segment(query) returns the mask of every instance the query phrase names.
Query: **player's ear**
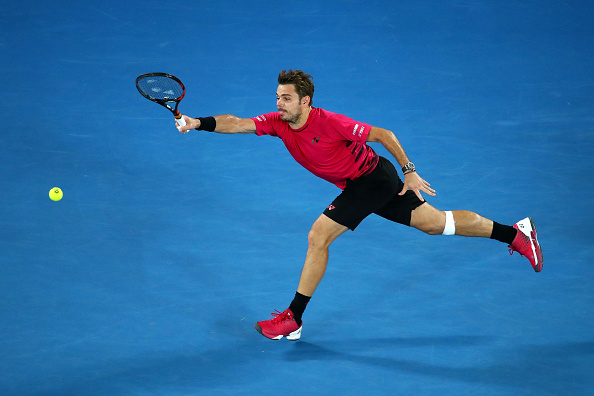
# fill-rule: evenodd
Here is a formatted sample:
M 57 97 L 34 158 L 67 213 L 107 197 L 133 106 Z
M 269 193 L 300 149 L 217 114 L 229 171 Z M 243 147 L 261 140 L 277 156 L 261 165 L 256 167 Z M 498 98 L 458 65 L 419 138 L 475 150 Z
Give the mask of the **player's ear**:
M 308 105 L 311 103 L 311 99 L 310 96 L 307 95 L 302 98 L 302 104 L 307 105 Z

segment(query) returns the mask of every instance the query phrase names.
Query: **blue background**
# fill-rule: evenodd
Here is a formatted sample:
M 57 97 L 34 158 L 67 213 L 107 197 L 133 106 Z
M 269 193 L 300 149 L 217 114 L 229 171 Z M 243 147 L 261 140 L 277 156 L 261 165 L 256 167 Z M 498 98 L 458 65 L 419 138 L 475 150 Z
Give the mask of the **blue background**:
M 326 1 L 302 3 L 224 1 L 26 1 L 2 3 L 0 18 L 0 84 L 2 91 L 0 150 L 0 393 L 4 395 L 242 395 L 298 392 L 302 394 L 503 395 L 592 395 L 594 352 L 593 223 L 594 85 L 594 4 L 589 1 Z M 313 74 L 316 85 L 314 105 L 395 131 L 420 173 L 439 193 L 429 201 L 440 209 L 470 209 L 506 225 L 531 215 L 537 224 L 545 258 L 543 271 L 536 275 L 525 258 L 508 255 L 506 246 L 492 240 L 429 236 L 373 216 L 332 244 L 328 270 L 305 314 L 303 336 L 299 342 L 269 341 L 252 329 L 255 322 L 287 307 L 296 289 L 311 224 L 340 191 L 296 165 L 278 139 L 251 135 L 178 134 L 170 113 L 140 96 L 133 83 L 138 74 L 163 70 L 181 78 L 188 90 L 179 110 L 194 117 L 228 113 L 247 118 L 274 110 L 277 72 L 297 67 Z M 61 202 L 50 202 L 47 192 L 56 185 L 65 192 Z

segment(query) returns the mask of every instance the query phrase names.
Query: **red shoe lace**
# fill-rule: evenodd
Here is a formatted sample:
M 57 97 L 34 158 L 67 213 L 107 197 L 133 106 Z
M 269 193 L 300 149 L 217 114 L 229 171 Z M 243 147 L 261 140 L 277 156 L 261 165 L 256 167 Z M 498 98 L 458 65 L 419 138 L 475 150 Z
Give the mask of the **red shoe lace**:
M 510 255 L 513 255 L 514 252 L 518 252 L 523 258 L 525 256 L 517 249 L 513 246 L 520 236 L 524 237 L 525 236 L 522 232 L 518 230 L 518 233 L 512 244 L 508 245 Z
M 293 315 L 289 312 L 285 311 L 286 312 L 281 312 L 275 309 L 275 312 L 271 313 L 272 317 L 273 315 L 275 317 L 269 322 L 274 324 L 287 320 L 291 320 Z
M 510 255 L 513 255 L 514 252 L 518 252 L 521 256 L 523 256 L 520 252 L 511 245 L 508 245 Z

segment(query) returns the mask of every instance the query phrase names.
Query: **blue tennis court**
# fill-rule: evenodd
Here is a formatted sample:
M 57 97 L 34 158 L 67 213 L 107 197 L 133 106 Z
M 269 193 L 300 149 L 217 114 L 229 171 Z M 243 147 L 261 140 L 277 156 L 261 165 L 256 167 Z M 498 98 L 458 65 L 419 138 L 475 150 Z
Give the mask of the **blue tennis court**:
M 594 4 L 588 1 L 532 1 L 424 0 L 415 2 L 359 1 L 296 3 L 224 1 L 203 2 L 25 0 L 3 3 L 0 15 L 0 84 L 7 97 L 1 107 L 0 161 L 0 395 L 237 395 L 297 393 L 309 395 L 594 395 L 594 240 L 592 236 L 594 152 Z M 178 134 L 171 113 L 139 96 L 133 81 L 142 72 L 168 72 L 180 78 L 188 90 L 179 110 L 194 117 L 229 113 L 248 118 L 275 110 L 276 77 L 281 69 L 302 69 L 315 77 L 315 105 L 395 132 L 422 176 L 438 193 L 427 201 L 441 210 L 468 209 L 507 225 L 531 215 L 537 225 L 544 254 L 544 271 L 535 274 L 526 258 L 509 254 L 506 245 L 487 239 L 429 236 L 373 215 L 332 244 L 327 273 L 305 313 L 302 338 L 296 342 L 267 340 L 254 330 L 254 323 L 285 309 L 293 298 L 305 256 L 309 228 L 340 190 L 297 165 L 278 138 L 198 132 Z M 64 199 L 53 203 L 47 194 L 54 185 L 63 189 Z M 390 156 L 383 148 L 373 145 L 378 154 Z

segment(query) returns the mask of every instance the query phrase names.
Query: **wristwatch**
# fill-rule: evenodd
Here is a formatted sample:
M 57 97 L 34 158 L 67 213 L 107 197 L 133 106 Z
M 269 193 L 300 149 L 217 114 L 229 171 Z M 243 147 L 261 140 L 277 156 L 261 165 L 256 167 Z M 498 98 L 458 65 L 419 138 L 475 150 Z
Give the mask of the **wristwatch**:
M 402 169 L 403 174 L 405 174 L 415 172 L 415 165 L 411 162 L 409 162 L 403 166 Z

